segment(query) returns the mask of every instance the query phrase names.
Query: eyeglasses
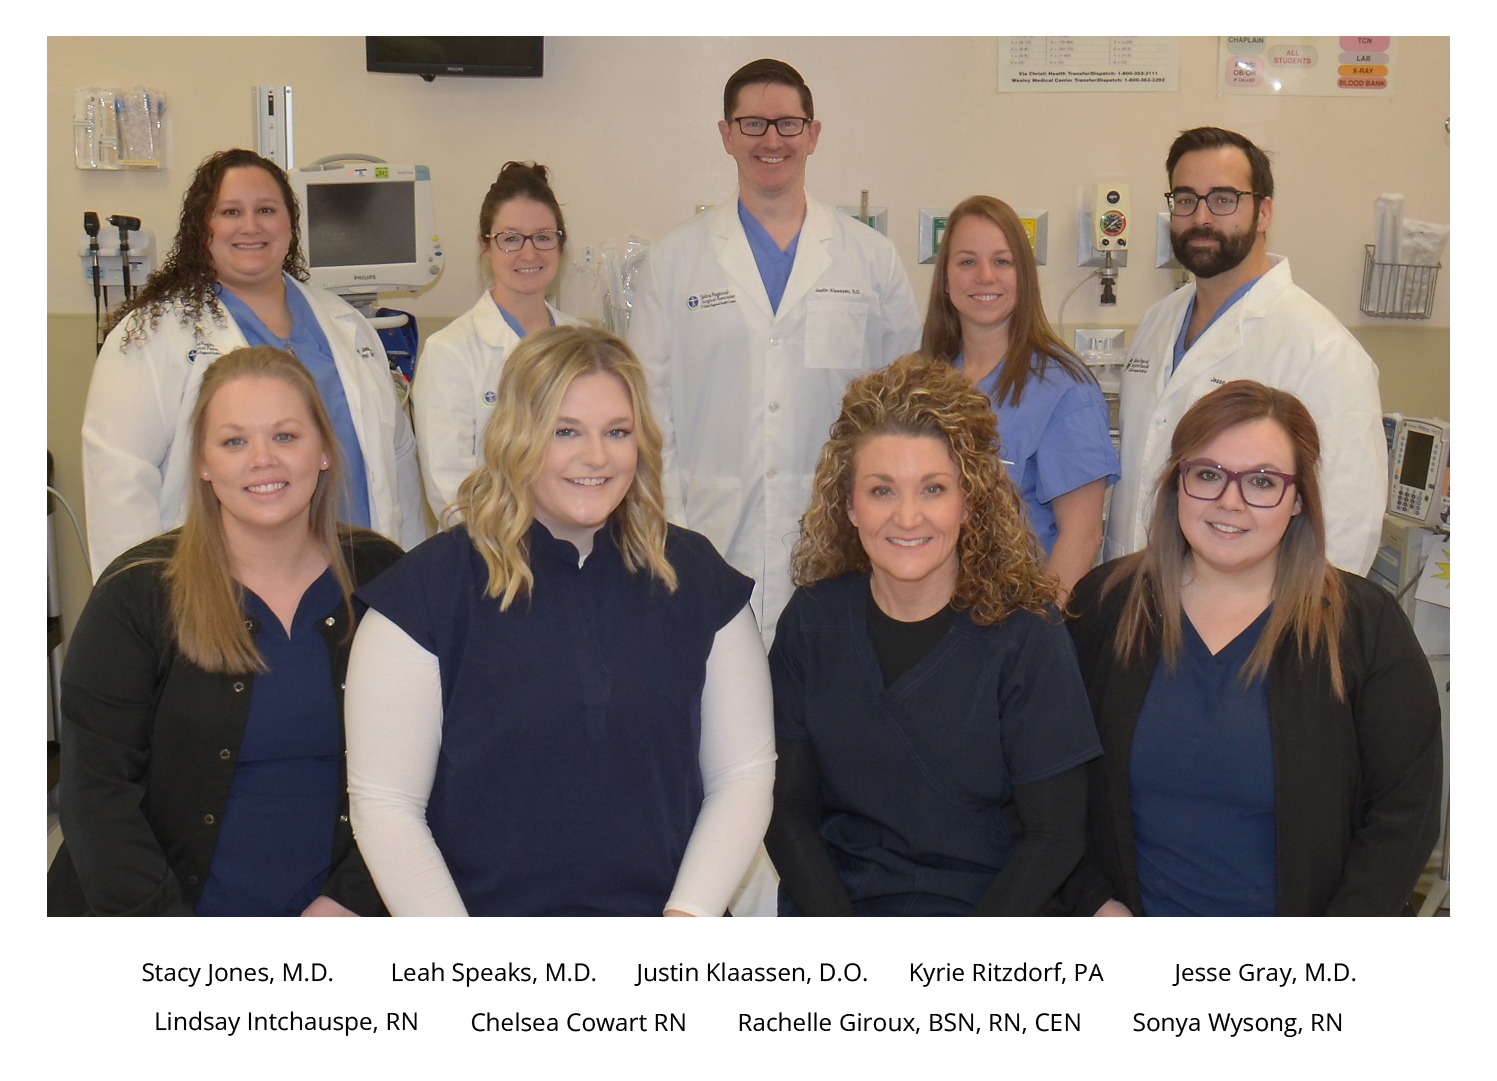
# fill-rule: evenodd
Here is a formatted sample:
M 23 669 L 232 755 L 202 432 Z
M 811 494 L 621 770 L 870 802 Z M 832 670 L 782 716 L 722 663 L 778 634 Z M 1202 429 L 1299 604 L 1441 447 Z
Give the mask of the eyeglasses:
M 513 231 L 486 234 L 482 237 L 504 252 L 518 252 L 528 240 L 537 251 L 551 250 L 557 247 L 564 236 L 564 231 L 560 229 L 544 230 L 531 234 L 524 234 Z
M 761 117 L 744 116 L 733 118 L 733 122 L 737 124 L 742 134 L 755 137 L 765 135 L 772 124 L 781 136 L 791 137 L 800 135 L 804 131 L 806 124 L 810 122 L 809 118 L 792 116 L 781 117 L 773 120 Z
M 1224 216 L 1232 213 L 1237 209 L 1241 197 L 1246 195 L 1257 197 L 1258 193 L 1222 187 L 1212 189 L 1203 196 L 1188 189 L 1165 192 L 1165 198 L 1173 216 L 1187 217 L 1194 214 L 1199 203 L 1204 200 L 1208 209 L 1213 215 Z
M 1219 499 L 1230 482 L 1236 482 L 1244 504 L 1259 509 L 1272 509 L 1281 504 L 1289 485 L 1296 484 L 1296 477 L 1290 474 L 1264 469 L 1236 472 L 1208 460 L 1195 460 L 1181 463 L 1178 468 L 1185 494 L 1198 500 L 1211 501 Z

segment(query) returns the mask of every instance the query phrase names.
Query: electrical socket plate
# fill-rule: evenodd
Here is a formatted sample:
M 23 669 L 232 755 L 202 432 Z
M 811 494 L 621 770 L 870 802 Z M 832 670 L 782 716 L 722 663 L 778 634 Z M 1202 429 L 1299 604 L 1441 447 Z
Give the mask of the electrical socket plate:
M 917 236 L 917 255 L 919 263 L 930 265 L 935 263 L 937 251 L 950 214 L 950 208 L 922 208 L 919 212 L 919 220 Z
M 888 207 L 868 206 L 868 213 L 873 222 L 864 221 L 863 224 L 868 225 L 883 235 L 888 236 Z M 859 207 L 851 206 L 836 206 L 837 211 L 859 220 Z
M 1042 266 L 1047 265 L 1048 238 L 1048 210 L 1016 209 L 1016 213 L 1028 234 L 1037 265 Z
M 1154 264 L 1156 268 L 1184 269 L 1173 254 L 1170 226 L 1170 214 L 1166 212 L 1159 212 L 1156 221 L 1156 255 Z

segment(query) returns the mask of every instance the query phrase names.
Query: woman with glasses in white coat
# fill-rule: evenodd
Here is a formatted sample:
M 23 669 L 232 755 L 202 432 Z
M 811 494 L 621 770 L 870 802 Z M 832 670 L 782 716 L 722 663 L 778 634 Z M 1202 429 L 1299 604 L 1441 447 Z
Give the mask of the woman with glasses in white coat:
M 412 388 L 413 412 L 427 500 L 439 523 L 447 506 L 456 500 L 460 484 L 479 464 L 479 439 L 496 400 L 496 387 L 505 359 L 527 334 L 550 326 L 581 323 L 548 303 L 545 294 L 557 275 L 565 249 L 564 217 L 543 164 L 507 161 L 484 198 L 477 224 L 482 263 L 493 284 L 470 310 L 430 337 L 421 353 Z

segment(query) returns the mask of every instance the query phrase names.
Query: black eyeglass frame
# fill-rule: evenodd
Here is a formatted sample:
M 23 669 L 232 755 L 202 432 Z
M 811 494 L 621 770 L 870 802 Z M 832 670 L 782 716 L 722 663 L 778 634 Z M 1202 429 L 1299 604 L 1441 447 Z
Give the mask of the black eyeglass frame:
M 560 247 L 565 234 L 563 230 L 558 228 L 539 231 L 533 234 L 525 234 L 512 230 L 508 230 L 497 233 L 487 233 L 482 235 L 485 242 L 493 245 L 502 251 L 513 253 L 522 250 L 527 241 L 538 251 L 554 250 Z M 518 246 L 511 248 L 505 248 L 497 243 L 498 239 L 507 236 L 516 236 L 520 238 L 520 242 Z M 544 247 L 536 243 L 536 237 L 553 237 L 556 243 Z
M 1208 459 L 1198 459 L 1179 463 L 1177 469 L 1180 479 L 1180 490 L 1188 497 L 1202 501 L 1213 502 L 1220 499 L 1229 485 L 1235 482 L 1244 504 L 1255 509 L 1274 509 L 1281 505 L 1290 487 L 1297 484 L 1297 476 L 1268 469 L 1254 469 L 1242 471 L 1234 471 Z M 1247 490 L 1242 483 L 1244 477 L 1271 476 L 1284 481 L 1284 487 L 1280 489 L 1278 499 L 1272 504 L 1257 503 L 1249 498 Z M 1198 495 L 1190 490 L 1189 470 L 1205 466 L 1224 474 L 1225 479 L 1216 494 L 1208 496 Z
M 813 122 L 812 118 L 806 117 L 787 116 L 773 119 L 755 116 L 739 116 L 732 118 L 732 122 L 737 124 L 741 134 L 750 137 L 761 137 L 767 134 L 769 127 L 773 126 L 782 137 L 791 138 L 803 134 L 807 125 Z M 764 131 L 758 132 L 751 132 L 744 129 L 743 125 L 745 121 L 755 121 L 764 123 L 765 127 Z M 798 128 L 792 132 L 787 132 L 780 126 L 787 121 L 799 124 Z
M 1246 190 L 1239 190 L 1226 187 L 1213 188 L 1203 194 L 1186 189 L 1178 189 L 1163 193 L 1172 216 L 1181 217 L 1189 217 L 1196 212 L 1197 206 L 1192 206 L 1187 210 L 1177 208 L 1177 199 L 1182 196 L 1196 200 L 1197 204 L 1204 202 L 1209 212 L 1214 216 L 1226 216 L 1236 212 L 1240 204 L 1241 197 L 1246 196 L 1261 197 L 1259 193 Z M 1218 210 L 1210 202 L 1212 196 L 1231 194 L 1235 198 L 1230 209 Z

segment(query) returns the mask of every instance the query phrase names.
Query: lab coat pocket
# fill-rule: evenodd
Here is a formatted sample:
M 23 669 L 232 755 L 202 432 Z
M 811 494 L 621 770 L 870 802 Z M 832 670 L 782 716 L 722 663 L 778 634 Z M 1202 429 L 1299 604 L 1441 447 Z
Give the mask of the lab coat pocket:
M 868 335 L 872 306 L 865 298 L 854 296 L 817 296 L 807 300 L 805 364 L 807 368 L 853 369 L 858 370 L 871 366 L 876 358 L 869 348 Z

